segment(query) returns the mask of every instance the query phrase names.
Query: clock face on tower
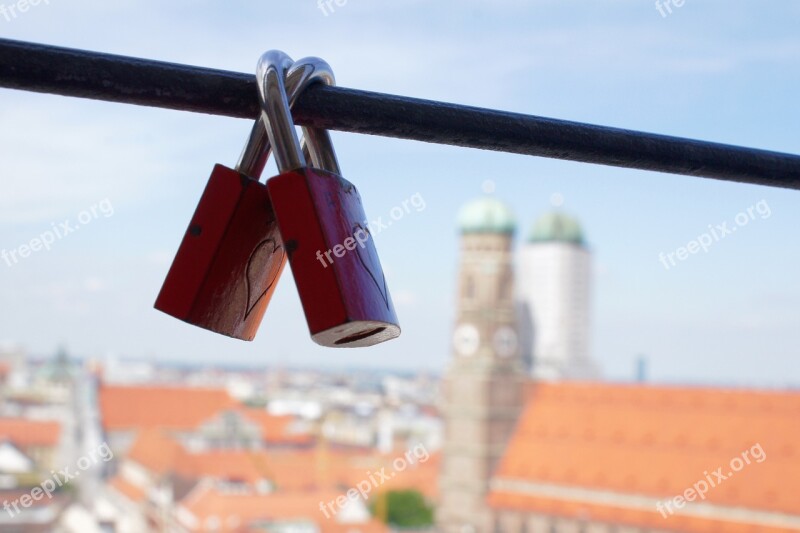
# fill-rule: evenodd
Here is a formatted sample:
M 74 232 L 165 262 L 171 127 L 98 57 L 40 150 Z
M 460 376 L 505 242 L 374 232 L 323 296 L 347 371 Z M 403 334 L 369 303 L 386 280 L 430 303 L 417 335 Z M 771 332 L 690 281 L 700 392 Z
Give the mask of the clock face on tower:
M 514 329 L 507 326 L 498 328 L 494 335 L 493 342 L 496 353 L 502 357 L 510 357 L 515 354 L 518 346 L 518 342 L 517 335 Z
M 455 330 L 453 339 L 455 351 L 462 356 L 472 356 L 477 352 L 480 344 L 480 335 L 478 330 L 473 324 L 460 324 Z

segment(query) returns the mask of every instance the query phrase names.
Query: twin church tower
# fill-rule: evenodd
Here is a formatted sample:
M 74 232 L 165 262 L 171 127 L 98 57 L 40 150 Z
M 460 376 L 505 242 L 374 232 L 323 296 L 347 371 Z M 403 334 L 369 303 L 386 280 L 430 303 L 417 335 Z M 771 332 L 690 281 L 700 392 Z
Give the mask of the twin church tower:
M 487 530 L 491 520 L 485 501 L 492 472 L 502 456 L 525 401 L 525 386 L 531 380 L 590 379 L 597 374 L 589 356 L 590 256 L 579 224 L 571 218 L 556 211 L 537 220 L 516 262 L 512 242 L 517 227 L 513 214 L 505 204 L 493 197 L 487 196 L 463 206 L 458 220 L 461 237 L 460 267 L 457 288 L 457 310 L 452 342 L 453 356 L 444 381 L 444 400 L 445 438 L 440 488 L 443 498 L 436 515 L 440 531 L 467 533 Z
M 515 261 L 513 246 L 516 223 L 513 214 L 505 204 L 493 197 L 487 196 L 463 206 L 458 220 L 461 237 L 461 253 L 457 300 L 457 315 L 453 344 L 456 362 L 477 353 L 480 349 L 489 350 L 500 359 L 517 358 L 533 380 L 592 379 L 598 374 L 589 356 L 590 298 L 591 294 L 591 254 L 586 245 L 581 227 L 575 219 L 557 211 L 541 216 L 533 226 Z

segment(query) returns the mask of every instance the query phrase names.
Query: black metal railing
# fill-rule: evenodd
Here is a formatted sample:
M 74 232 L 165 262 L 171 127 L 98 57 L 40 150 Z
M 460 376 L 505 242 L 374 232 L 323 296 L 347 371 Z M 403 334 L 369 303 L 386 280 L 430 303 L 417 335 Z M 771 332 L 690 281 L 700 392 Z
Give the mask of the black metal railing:
M 800 189 L 800 156 L 796 155 L 493 110 L 323 85 L 310 87 L 299 99 L 294 110 L 295 123 L 337 130 L 599 164 L 795 189 Z M 255 75 L 9 40 L 0 38 L 0 87 L 242 118 L 255 118 L 259 112 Z

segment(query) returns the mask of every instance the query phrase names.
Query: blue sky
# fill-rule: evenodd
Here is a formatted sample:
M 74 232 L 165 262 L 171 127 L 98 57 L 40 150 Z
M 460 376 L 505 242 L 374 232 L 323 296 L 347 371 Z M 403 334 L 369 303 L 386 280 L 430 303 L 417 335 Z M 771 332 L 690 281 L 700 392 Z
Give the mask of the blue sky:
M 409 214 L 375 237 L 404 329 L 400 339 L 369 350 L 324 350 L 311 343 L 288 269 L 255 342 L 241 343 L 193 328 L 153 310 L 151 306 L 214 163 L 234 164 L 252 124 L 248 121 L 0 90 L 0 249 L 14 249 L 107 198 L 114 216 L 100 215 L 77 231 L 10 267 L 0 261 L 0 340 L 19 343 L 34 353 L 49 354 L 62 342 L 75 353 L 88 356 L 115 355 L 179 361 L 443 369 L 449 359 L 458 239 L 454 224 L 459 206 L 480 194 L 483 181 L 494 180 L 497 196 L 511 204 L 520 222 L 519 243 L 556 192 L 565 198 L 563 209 L 581 219 L 595 258 L 593 354 L 611 379 L 630 378 L 637 353 L 647 355 L 653 380 L 767 386 L 800 384 L 800 256 L 798 192 L 335 132 L 333 136 L 345 176 L 359 186 L 369 217 L 388 216 L 392 208 L 418 192 L 426 201 L 426 210 Z M 350 0 L 325 16 L 313 0 L 285 2 L 103 2 L 50 0 L 0 23 L 2 37 L 249 72 L 264 49 L 281 48 L 296 58 L 315 54 L 329 61 L 343 86 L 799 153 L 800 149 L 800 59 L 800 4 L 792 0 L 775 0 L 766 8 L 757 2 L 689 0 L 664 18 L 650 1 L 397 1 L 384 3 Z M 657 256 L 680 247 L 763 200 L 772 216 L 753 220 L 710 248 L 666 271 Z

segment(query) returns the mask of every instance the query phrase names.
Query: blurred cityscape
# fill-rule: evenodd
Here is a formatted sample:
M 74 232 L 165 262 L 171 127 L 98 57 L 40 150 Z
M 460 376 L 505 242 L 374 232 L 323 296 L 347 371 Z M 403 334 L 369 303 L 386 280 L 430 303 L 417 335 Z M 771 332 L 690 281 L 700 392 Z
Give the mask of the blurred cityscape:
M 234 368 L 72 357 L 66 349 L 40 359 L 8 345 L 0 352 L 0 532 L 338 532 L 433 531 L 510 533 L 688 531 L 777 532 L 800 530 L 800 396 L 798 392 L 648 385 L 644 359 L 631 383 L 603 382 L 600 362 L 590 350 L 592 256 L 579 221 L 559 211 L 540 216 L 515 253 L 516 218 L 504 203 L 489 195 L 464 206 L 459 217 L 461 252 L 458 280 L 454 280 L 456 319 L 452 332 L 452 358 L 442 375 L 360 370 L 325 371 L 305 368 Z
M 131 361 L 77 361 L 63 352 L 44 360 L 30 359 L 18 351 L 4 351 L 1 356 L 2 408 L 0 415 L 0 501 L 8 504 L 0 519 L 0 531 L 272 531 L 272 524 L 282 522 L 282 530 L 295 530 L 303 520 L 326 523 L 325 531 L 349 530 L 338 524 L 358 524 L 361 531 L 383 530 L 370 515 L 366 498 L 347 502 L 341 509 L 320 511 L 320 502 L 336 501 L 339 486 L 354 487 L 371 472 L 380 472 L 411 449 L 403 474 L 381 484 L 380 491 L 410 489 L 434 500 L 443 425 L 436 406 L 438 377 L 354 371 L 337 373 L 297 369 L 234 369 L 178 366 Z M 35 486 L 51 492 L 25 500 Z M 306 516 L 295 514 L 304 508 Z

